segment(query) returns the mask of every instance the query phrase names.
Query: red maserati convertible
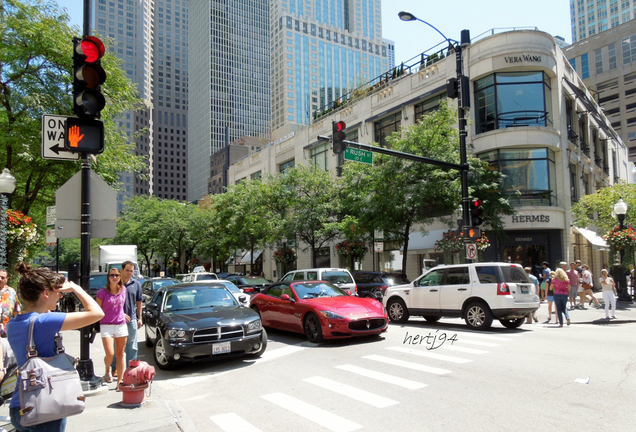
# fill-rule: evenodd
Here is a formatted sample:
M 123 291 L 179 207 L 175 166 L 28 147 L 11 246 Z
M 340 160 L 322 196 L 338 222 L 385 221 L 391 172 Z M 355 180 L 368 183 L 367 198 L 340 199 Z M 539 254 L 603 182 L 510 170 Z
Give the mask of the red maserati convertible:
M 374 299 L 355 297 L 326 281 L 294 281 L 292 282 L 280 282 L 273 284 L 264 291 L 255 295 L 251 299 L 250 307 L 260 314 L 263 326 L 305 334 L 310 342 L 319 343 L 325 338 L 340 338 L 356 336 L 377 335 L 387 330 L 388 318 L 381 303 Z

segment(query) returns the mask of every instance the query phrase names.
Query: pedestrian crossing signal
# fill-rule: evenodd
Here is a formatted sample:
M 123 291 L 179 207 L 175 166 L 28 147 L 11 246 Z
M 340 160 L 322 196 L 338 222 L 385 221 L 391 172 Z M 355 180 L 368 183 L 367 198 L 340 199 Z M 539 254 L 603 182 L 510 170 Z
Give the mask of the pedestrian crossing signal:
M 100 120 L 71 117 L 67 117 L 64 141 L 64 148 L 69 151 L 81 153 L 98 154 L 102 153 L 104 149 L 104 129 L 103 124 Z

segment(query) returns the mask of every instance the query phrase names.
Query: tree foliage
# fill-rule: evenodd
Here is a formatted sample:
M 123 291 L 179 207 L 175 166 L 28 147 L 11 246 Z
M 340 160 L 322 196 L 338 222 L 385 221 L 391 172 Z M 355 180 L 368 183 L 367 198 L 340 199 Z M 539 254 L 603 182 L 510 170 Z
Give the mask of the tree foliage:
M 636 184 L 619 183 L 609 187 L 601 188 L 594 193 L 584 196 L 572 206 L 572 213 L 574 217 L 574 226 L 582 228 L 598 228 L 601 235 L 618 225 L 618 221 L 613 212 L 614 205 L 622 198 L 627 203 L 628 207 L 627 213 L 625 217 L 625 226 L 636 225 Z

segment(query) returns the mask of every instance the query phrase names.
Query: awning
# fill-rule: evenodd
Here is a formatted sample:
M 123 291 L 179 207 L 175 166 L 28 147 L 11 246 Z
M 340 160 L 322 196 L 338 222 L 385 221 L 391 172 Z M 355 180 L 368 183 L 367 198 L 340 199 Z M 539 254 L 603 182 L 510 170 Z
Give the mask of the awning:
M 589 243 L 591 243 L 593 248 L 601 250 L 605 250 L 609 251 L 609 247 L 603 238 L 599 236 L 593 231 L 586 229 L 581 228 L 573 227 L 574 232 L 577 232 L 587 239 Z
M 447 231 L 447 229 L 442 230 L 432 230 L 428 232 L 428 234 L 424 235 L 420 232 L 409 233 L 408 253 L 419 253 L 424 250 L 433 250 L 435 246 L 435 242 L 442 239 L 443 233 Z M 403 250 L 403 247 L 400 249 Z
M 251 260 L 251 252 L 249 251 L 245 253 L 241 259 L 240 264 L 250 264 Z M 255 250 L 254 253 L 254 257 L 253 261 L 255 264 L 263 252 L 263 250 Z

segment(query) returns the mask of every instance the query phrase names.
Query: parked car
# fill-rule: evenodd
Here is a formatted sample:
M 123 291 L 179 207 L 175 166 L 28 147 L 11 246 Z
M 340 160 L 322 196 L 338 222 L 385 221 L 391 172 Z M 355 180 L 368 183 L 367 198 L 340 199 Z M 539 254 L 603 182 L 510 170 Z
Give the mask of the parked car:
M 181 275 L 177 275 L 177 278 L 181 280 L 184 283 L 205 280 L 219 280 L 218 276 L 214 273 L 204 272 L 200 272 L 196 273 L 192 273 Z
M 182 283 L 178 280 L 173 278 L 165 278 L 157 277 L 155 278 L 151 278 L 144 281 L 141 286 L 144 299 L 144 303 L 147 303 L 152 297 L 157 290 L 163 287 Z
M 327 281 L 336 285 L 343 290 L 355 293 L 356 289 L 356 285 L 354 279 L 349 271 L 343 268 L 317 268 L 313 269 L 305 269 L 290 271 L 279 280 L 285 282 L 294 281 L 298 280 L 303 281 L 318 280 L 323 281 Z
M 388 287 L 385 293 L 384 304 L 391 322 L 405 323 L 411 315 L 423 316 L 428 322 L 436 322 L 442 317 L 462 317 L 470 328 L 478 330 L 488 329 L 496 317 L 506 328 L 517 328 L 523 324 L 525 317 L 539 308 L 539 298 L 534 294 L 531 281 L 520 265 L 507 263 L 473 263 L 457 265 L 438 266 L 428 271 L 409 284 Z
M 224 285 L 232 294 L 241 306 L 249 306 L 250 300 L 250 296 L 245 294 L 244 292 L 233 283 L 227 280 L 218 280 L 214 282 Z M 198 281 L 193 283 L 207 283 L 210 281 Z
M 310 342 L 319 343 L 324 339 L 371 335 L 377 335 L 387 330 L 388 318 L 380 302 L 376 300 L 351 296 L 337 286 L 325 281 L 293 281 L 274 283 L 263 292 L 255 294 L 251 300 L 251 308 L 259 313 L 264 326 L 305 334 Z
M 386 290 L 389 286 L 406 284 L 410 283 L 405 274 L 397 273 L 380 272 L 364 271 L 358 271 L 351 273 L 356 283 L 356 292 L 359 297 L 365 297 L 374 298 L 381 302 Z
M 244 355 L 252 357 L 260 357 L 267 347 L 267 332 L 263 329 L 259 315 L 249 308 L 241 307 L 230 291 L 222 284 L 211 281 L 207 283 L 194 283 L 168 286 L 160 288 L 146 305 L 145 318 L 146 346 L 153 347 L 155 362 L 160 369 L 168 370 L 185 361 L 196 361 L 236 355 Z
M 260 292 L 265 288 L 271 284 L 271 282 L 264 278 L 260 276 L 229 275 L 225 279 L 231 282 L 241 289 L 246 293 L 251 294 L 255 293 Z
M 99 289 L 106 287 L 108 274 L 109 273 L 101 272 L 99 273 L 91 273 L 89 277 L 89 289 L 91 295 L 94 299 Z

